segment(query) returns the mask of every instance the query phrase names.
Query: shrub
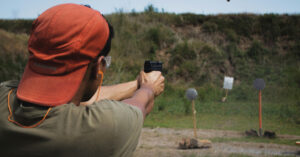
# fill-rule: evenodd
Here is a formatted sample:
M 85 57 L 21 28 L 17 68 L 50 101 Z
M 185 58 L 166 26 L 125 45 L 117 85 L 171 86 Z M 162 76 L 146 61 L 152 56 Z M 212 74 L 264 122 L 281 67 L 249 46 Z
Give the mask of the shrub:
M 280 21 L 279 16 L 273 15 L 275 14 L 266 14 L 264 15 L 259 17 L 259 25 L 258 27 L 260 28 L 259 33 L 262 34 L 265 40 L 265 41 L 270 42 L 276 42 L 280 34 L 280 28 L 279 23 Z
M 260 63 L 263 61 L 263 58 L 265 54 L 268 54 L 268 50 L 265 48 L 264 47 L 259 41 L 253 41 L 253 42 L 250 48 L 248 49 L 247 54 L 250 58 L 255 60 L 256 61 Z
M 228 29 L 224 30 L 226 37 L 229 41 L 233 42 L 237 42 L 238 44 L 239 40 L 239 37 L 233 29 Z
M 2 29 L 10 32 L 19 33 L 25 33 L 29 34 L 30 32 L 33 21 L 34 20 L 0 20 L 0 29 Z
M 187 25 L 193 25 L 195 26 L 203 23 L 204 21 L 205 16 L 203 15 L 198 15 L 190 13 L 184 13 L 186 14 L 181 14 L 180 16 L 182 20 L 182 26 Z
M 159 25 L 157 26 L 151 27 L 147 30 L 146 34 L 145 39 L 151 42 L 157 46 L 159 48 L 163 48 L 168 46 L 174 42 L 175 40 L 174 34 L 171 30 Z
M 146 8 L 145 6 L 144 12 L 147 13 L 151 13 L 158 12 L 158 8 L 157 8 L 153 6 L 155 5 L 152 4 L 148 5 Z
M 284 15 L 286 16 L 282 16 L 282 17 L 279 24 L 280 30 L 281 30 L 280 35 L 281 36 L 285 37 L 290 40 L 298 40 L 299 36 L 300 36 L 300 32 L 299 28 L 300 24 L 299 16 L 297 15 Z
M 229 16 L 231 20 L 229 22 L 227 25 L 227 30 L 228 29 L 234 30 L 236 33 L 236 34 L 249 38 L 251 38 L 251 36 L 254 30 L 253 31 L 255 20 L 253 15 L 246 14 L 242 14 L 240 15 L 231 15 Z M 226 29 L 226 28 L 224 29 L 225 31 Z
M 178 65 L 182 63 L 186 60 L 192 60 L 196 58 L 196 54 L 194 50 L 188 45 L 187 41 L 185 41 L 185 42 L 177 44 L 171 51 L 168 52 L 171 54 L 170 64 L 173 65 L 177 64 Z
M 202 28 L 204 31 L 205 32 L 209 33 L 213 33 L 217 31 L 218 27 L 219 26 L 215 23 L 211 22 L 207 21 L 209 22 L 204 22 L 202 26 Z
M 209 55 L 207 56 L 214 58 L 212 59 L 216 59 L 219 58 L 223 56 L 223 53 L 220 51 L 215 47 L 211 45 L 207 44 L 205 44 L 200 51 L 200 54 L 204 54 Z

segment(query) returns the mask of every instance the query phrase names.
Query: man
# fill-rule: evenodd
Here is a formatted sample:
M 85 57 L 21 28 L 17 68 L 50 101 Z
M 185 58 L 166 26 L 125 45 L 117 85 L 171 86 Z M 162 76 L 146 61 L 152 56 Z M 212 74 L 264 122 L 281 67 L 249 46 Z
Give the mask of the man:
M 102 78 L 110 59 L 107 55 L 110 50 L 110 45 L 113 34 L 112 28 L 99 12 L 85 6 L 73 4 L 63 4 L 51 8 L 42 13 L 33 23 L 32 30 L 28 44 L 30 56 L 20 83 L 13 81 L 1 83 L 0 88 L 0 151 L 2 157 L 11 156 L 105 156 L 131 156 L 137 145 L 144 118 L 152 109 L 155 97 L 161 94 L 164 89 L 164 77 L 158 72 L 145 73 L 141 72 L 137 80 L 126 83 L 101 88 Z

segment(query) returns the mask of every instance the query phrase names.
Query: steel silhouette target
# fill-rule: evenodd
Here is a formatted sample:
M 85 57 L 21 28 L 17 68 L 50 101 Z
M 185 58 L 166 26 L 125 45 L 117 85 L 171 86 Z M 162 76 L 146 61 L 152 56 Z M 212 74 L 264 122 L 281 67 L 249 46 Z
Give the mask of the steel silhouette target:
M 265 83 L 263 79 L 259 78 L 257 79 L 255 79 L 255 81 L 253 83 L 254 88 L 258 90 L 263 90 L 265 87 Z
M 196 99 L 198 95 L 197 91 L 195 90 L 197 89 L 192 88 L 190 88 L 186 90 L 186 95 L 187 99 L 189 99 L 191 101 Z

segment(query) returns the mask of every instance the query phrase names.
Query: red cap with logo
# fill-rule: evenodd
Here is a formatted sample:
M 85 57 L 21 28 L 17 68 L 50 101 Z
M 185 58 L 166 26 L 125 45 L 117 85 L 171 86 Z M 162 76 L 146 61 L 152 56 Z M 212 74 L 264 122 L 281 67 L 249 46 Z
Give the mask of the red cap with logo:
M 81 83 L 87 69 L 89 63 L 99 55 L 100 51 L 104 48 L 109 36 L 109 27 L 106 20 L 101 14 L 101 13 L 85 6 L 74 4 L 62 4 L 51 8 L 42 13 L 33 23 L 32 30 L 28 44 L 28 48 L 30 55 L 22 78 L 17 91 L 17 96 L 20 100 L 44 106 L 58 106 L 69 102 L 75 95 Z

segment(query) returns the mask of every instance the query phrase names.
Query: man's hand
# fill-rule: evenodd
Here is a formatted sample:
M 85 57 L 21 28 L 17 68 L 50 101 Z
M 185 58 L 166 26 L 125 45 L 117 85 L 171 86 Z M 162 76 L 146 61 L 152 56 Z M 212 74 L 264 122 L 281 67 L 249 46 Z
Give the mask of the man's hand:
M 123 102 L 137 107 L 140 108 L 143 113 L 144 117 L 145 118 L 151 111 L 153 107 L 154 103 L 154 97 L 160 95 L 164 90 L 164 81 L 165 79 L 159 71 L 155 71 L 148 73 L 146 73 L 142 71 L 138 77 L 139 88 L 134 94 L 131 98 L 123 100 Z
M 160 71 L 154 71 L 147 73 L 141 71 L 139 76 L 138 79 L 139 86 L 142 88 L 142 87 L 146 87 L 151 88 L 155 96 L 157 96 L 161 94 L 164 90 L 164 82 L 165 78 L 162 75 Z

